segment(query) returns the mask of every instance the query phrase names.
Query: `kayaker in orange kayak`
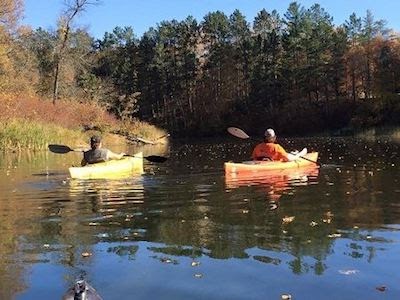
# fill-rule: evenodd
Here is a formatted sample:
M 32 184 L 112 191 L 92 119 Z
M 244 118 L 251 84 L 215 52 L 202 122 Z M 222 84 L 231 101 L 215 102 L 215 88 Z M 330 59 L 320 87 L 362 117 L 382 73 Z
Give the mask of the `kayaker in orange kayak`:
M 307 154 L 307 150 L 305 147 L 301 152 L 287 153 L 286 151 L 282 146 L 276 143 L 276 135 L 273 129 L 270 128 L 265 131 L 264 136 L 264 141 L 256 146 L 253 151 L 252 156 L 252 160 L 261 160 L 284 161 L 293 161 L 299 159 L 300 156 Z
M 87 151 L 84 151 L 84 156 L 81 162 L 81 165 L 84 166 L 88 164 L 92 164 L 96 163 L 103 162 L 114 159 L 120 159 L 127 154 L 123 153 L 118 154 L 111 151 L 102 147 L 102 141 L 100 136 L 95 135 L 90 138 L 90 143 L 91 149 Z

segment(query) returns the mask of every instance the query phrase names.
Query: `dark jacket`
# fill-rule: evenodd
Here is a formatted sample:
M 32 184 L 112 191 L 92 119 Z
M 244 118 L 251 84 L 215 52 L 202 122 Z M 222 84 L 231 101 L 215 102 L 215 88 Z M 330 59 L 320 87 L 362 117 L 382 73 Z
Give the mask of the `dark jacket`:
M 84 161 L 89 164 L 95 164 L 93 163 L 103 162 L 108 160 L 108 158 L 107 154 L 108 150 L 103 148 L 99 148 L 101 149 L 92 149 L 84 152 Z

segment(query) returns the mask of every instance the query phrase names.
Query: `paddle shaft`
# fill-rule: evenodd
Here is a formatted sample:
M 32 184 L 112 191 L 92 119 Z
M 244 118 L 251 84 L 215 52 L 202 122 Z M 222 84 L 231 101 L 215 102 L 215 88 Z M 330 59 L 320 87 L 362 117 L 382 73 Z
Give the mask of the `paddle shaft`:
M 76 149 L 73 149 L 68 146 L 64 145 L 62 145 L 50 144 L 48 147 L 51 152 L 59 154 L 65 154 L 71 152 L 83 152 L 87 150 L 85 149 L 80 148 Z M 144 156 L 143 158 L 151 162 L 163 162 L 167 160 L 167 158 L 162 156 L 152 155 L 148 156 Z M 138 157 L 134 155 L 125 154 L 124 156 L 127 156 L 137 158 L 141 158 L 143 157 Z

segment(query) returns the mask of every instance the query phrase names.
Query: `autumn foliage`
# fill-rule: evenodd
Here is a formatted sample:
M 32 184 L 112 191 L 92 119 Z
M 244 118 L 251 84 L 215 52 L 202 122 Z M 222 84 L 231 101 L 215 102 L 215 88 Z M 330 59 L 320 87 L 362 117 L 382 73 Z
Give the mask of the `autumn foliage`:
M 87 103 L 83 104 L 76 101 L 68 101 L 64 100 L 60 101 L 54 106 L 50 100 L 41 99 L 38 97 L 24 97 L 18 96 L 4 95 L 0 97 L 0 112 L 1 110 L 0 120 L 4 121 L 17 118 L 37 122 L 54 124 L 71 129 L 81 129 L 85 126 L 94 127 L 114 127 L 117 123 L 117 119 L 107 112 L 97 104 L 93 103 Z
M 162 21 L 138 39 L 131 27 L 117 27 L 111 32 L 106 32 L 102 39 L 96 40 L 84 29 L 72 26 L 73 22 L 61 22 L 75 17 L 87 4 L 98 1 L 69 1 L 77 6 L 57 24 L 56 30 L 33 29 L 15 25 L 20 13 L 20 1 L 0 0 L 0 62 L 0 90 L 13 97 L 2 97 L 3 119 L 16 117 L 60 124 L 68 128 L 79 128 L 85 125 L 106 127 L 115 125 L 116 119 L 125 121 L 119 131 L 137 130 L 134 125 L 127 130 L 125 124 L 139 120 L 149 122 L 181 135 L 200 136 L 223 133 L 228 125 L 240 124 L 251 133 L 261 132 L 267 126 L 277 127 L 283 134 L 301 134 L 340 130 L 349 127 L 356 130 L 370 127 L 400 124 L 400 37 L 381 20 L 375 20 L 370 10 L 363 18 L 353 14 L 341 25 L 334 24 L 333 19 L 318 3 L 306 8 L 295 2 L 291 3 L 283 17 L 275 11 L 261 10 L 251 23 L 236 9 L 229 17 L 220 11 L 207 13 L 200 22 L 191 17 L 181 20 Z M 48 102 L 52 97 L 54 106 Z M 111 117 L 104 110 L 115 116 Z

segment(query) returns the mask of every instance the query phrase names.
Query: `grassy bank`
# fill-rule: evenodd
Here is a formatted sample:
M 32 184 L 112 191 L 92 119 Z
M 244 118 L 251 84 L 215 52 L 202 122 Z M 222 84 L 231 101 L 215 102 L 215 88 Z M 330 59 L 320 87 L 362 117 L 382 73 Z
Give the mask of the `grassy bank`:
M 66 144 L 72 146 L 86 144 L 90 134 L 99 133 L 104 136 L 108 136 L 116 132 L 122 133 L 127 136 L 136 136 L 150 140 L 154 140 L 161 136 L 165 135 L 165 131 L 145 122 L 137 121 L 123 121 L 118 120 L 98 105 L 94 103 L 80 103 L 76 101 L 58 101 L 54 106 L 50 100 L 45 100 L 35 97 L 28 97 L 0 95 L 0 111 L 2 112 L 0 116 L 0 146 L 3 151 L 15 151 L 25 149 L 38 150 L 45 149 L 49 143 L 53 143 Z M 86 131 L 89 128 L 93 130 Z
M 14 151 L 27 149 L 30 150 L 38 150 L 45 149 L 49 143 L 76 143 L 77 141 L 82 142 L 84 136 L 79 132 L 74 130 L 68 129 L 52 124 L 45 124 L 34 121 L 30 121 L 22 119 L 13 119 L 6 121 L 0 121 L 0 146 L 3 151 Z

